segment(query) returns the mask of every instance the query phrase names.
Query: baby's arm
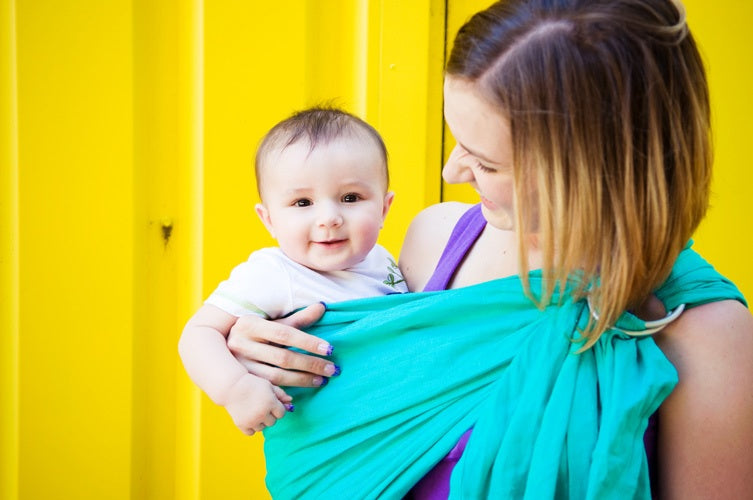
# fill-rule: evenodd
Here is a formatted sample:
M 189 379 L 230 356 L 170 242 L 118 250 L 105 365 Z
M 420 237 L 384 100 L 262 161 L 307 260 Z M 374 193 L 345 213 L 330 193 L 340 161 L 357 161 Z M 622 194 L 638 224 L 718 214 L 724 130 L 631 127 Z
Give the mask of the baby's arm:
M 283 390 L 267 381 L 249 373 L 247 369 L 237 361 L 227 346 L 226 337 L 237 318 L 212 305 L 204 305 L 194 315 L 185 326 L 179 342 L 179 352 L 185 368 L 193 382 L 203 390 L 213 402 L 226 408 L 238 429 L 249 435 L 275 424 L 276 420 L 283 417 L 287 409 L 292 409 L 291 398 Z

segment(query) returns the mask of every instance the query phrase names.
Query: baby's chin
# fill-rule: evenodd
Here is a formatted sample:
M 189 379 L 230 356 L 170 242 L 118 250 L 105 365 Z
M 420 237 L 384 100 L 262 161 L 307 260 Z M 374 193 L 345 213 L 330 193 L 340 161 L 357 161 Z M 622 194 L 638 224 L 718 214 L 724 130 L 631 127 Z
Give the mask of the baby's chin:
M 328 262 L 316 261 L 318 262 L 310 262 L 304 265 L 315 271 L 322 273 L 341 271 L 351 268 L 364 259 L 362 258 L 357 258 L 355 259 L 351 259 Z

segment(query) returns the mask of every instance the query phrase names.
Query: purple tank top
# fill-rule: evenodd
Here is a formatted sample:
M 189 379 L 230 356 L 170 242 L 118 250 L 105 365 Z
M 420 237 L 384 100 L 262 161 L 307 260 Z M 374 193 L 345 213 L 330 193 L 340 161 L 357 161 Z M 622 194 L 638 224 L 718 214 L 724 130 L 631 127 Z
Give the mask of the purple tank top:
M 448 242 L 438 262 L 433 274 L 425 286 L 424 291 L 446 290 L 455 273 L 483 231 L 487 223 L 481 211 L 481 205 L 477 204 L 472 207 L 461 216 L 451 234 Z M 473 429 L 470 429 L 463 434 L 458 442 L 448 454 L 414 486 L 406 497 L 418 500 L 443 500 L 448 498 L 451 474 L 462 454 Z M 655 491 L 655 464 L 657 413 L 649 419 L 647 430 L 644 435 L 644 444 L 647 454 L 652 492 Z

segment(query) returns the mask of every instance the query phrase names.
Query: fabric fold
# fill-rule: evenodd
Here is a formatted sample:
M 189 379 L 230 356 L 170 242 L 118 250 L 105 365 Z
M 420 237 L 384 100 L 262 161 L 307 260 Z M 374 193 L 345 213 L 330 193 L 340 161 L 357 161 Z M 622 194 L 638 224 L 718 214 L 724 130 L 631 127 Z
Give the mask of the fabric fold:
M 351 498 L 400 498 L 449 451 L 468 428 L 475 428 L 452 476 L 450 498 L 650 498 L 648 471 L 642 438 L 648 419 L 676 384 L 676 371 L 650 337 L 630 337 L 616 330 L 607 331 L 591 349 L 577 355 L 579 344 L 572 342 L 589 319 L 586 301 L 572 302 L 568 290 L 542 311 L 526 298 L 517 276 L 459 289 L 387 296 L 330 304 L 322 320 L 308 330 L 335 345 L 334 360 L 344 371 L 322 389 L 289 388 L 297 409 L 264 432 L 268 489 L 274 498 L 324 498 L 340 492 Z M 689 248 L 683 251 L 669 279 L 656 293 L 670 309 L 678 303 L 696 304 L 725 299 L 744 301 L 739 291 Z M 540 271 L 529 274 L 533 289 L 541 285 Z M 622 320 L 634 328 L 638 319 L 627 314 Z

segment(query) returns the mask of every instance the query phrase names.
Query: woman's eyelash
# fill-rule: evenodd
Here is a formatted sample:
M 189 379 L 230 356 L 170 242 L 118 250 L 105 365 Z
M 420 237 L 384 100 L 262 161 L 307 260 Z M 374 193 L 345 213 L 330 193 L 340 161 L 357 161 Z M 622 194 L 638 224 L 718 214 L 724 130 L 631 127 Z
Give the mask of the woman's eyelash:
M 492 168 L 486 166 L 480 163 L 479 161 L 475 160 L 475 166 L 480 170 L 483 172 L 490 173 L 495 172 L 496 170 Z

